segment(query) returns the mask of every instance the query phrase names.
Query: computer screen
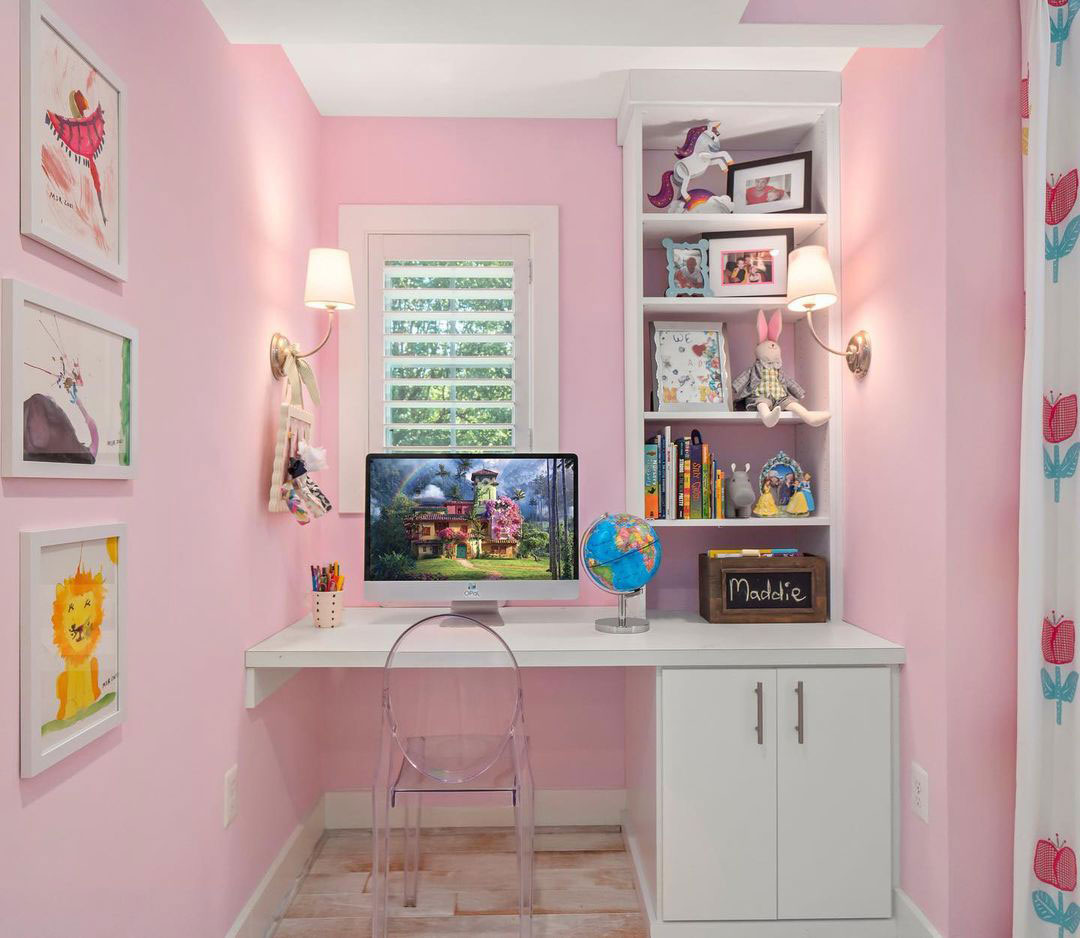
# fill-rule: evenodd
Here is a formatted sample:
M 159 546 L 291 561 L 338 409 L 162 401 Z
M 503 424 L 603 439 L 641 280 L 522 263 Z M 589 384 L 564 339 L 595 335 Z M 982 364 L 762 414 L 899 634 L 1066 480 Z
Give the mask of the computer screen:
M 488 454 L 371 454 L 366 461 L 367 508 L 365 530 L 365 595 L 372 599 L 429 601 L 442 600 L 566 599 L 578 596 L 577 457 L 572 454 L 539 454 L 496 456 Z

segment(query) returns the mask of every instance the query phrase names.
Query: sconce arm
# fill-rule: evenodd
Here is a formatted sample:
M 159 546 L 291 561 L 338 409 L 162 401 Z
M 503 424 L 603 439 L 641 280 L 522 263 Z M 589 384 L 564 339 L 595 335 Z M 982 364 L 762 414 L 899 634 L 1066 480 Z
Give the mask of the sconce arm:
M 847 357 L 847 351 L 842 351 L 834 349 L 827 345 L 819 336 L 815 328 L 812 317 L 813 315 L 813 307 L 807 309 L 807 321 L 812 337 L 821 348 L 832 354 L 844 357 Z
M 328 307 L 329 318 L 328 327 L 326 334 L 321 342 L 316 347 L 305 353 L 295 355 L 294 358 L 301 359 L 312 356 L 324 347 L 328 341 L 332 333 L 334 318 L 334 307 Z

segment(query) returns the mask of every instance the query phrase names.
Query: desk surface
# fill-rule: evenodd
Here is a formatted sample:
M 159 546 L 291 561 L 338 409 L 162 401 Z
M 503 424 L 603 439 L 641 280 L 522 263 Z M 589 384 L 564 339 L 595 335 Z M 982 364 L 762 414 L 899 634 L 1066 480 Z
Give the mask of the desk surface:
M 651 630 L 637 635 L 613 635 L 595 631 L 594 619 L 614 613 L 612 607 L 510 607 L 500 610 L 506 624 L 498 629 L 522 667 L 680 666 L 797 666 L 896 665 L 904 662 L 905 648 L 847 623 L 797 624 L 713 624 L 686 613 L 655 613 L 650 616 Z M 334 629 L 314 629 L 309 616 L 246 650 L 245 664 L 248 669 L 332 668 L 382 668 L 393 641 L 413 622 L 438 610 L 409 608 L 351 607 L 345 610 L 342 624 Z M 483 666 L 479 649 L 469 641 L 469 630 L 461 630 L 459 639 L 429 649 L 419 648 L 407 661 L 415 667 Z

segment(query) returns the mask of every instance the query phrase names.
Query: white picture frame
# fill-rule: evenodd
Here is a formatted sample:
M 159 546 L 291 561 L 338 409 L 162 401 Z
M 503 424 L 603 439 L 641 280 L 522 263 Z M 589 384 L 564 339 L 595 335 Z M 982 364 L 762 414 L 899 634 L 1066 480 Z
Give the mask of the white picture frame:
M 34 777 L 118 726 L 124 720 L 126 700 L 125 644 L 126 630 L 127 529 L 125 524 L 104 524 L 71 528 L 20 532 L 20 776 L 26 778 Z M 86 633 L 77 618 L 63 628 L 65 598 L 88 616 Z M 71 640 L 62 652 L 58 632 Z M 94 638 L 94 611 L 101 611 Z
M 0 333 L 3 351 L 0 408 L 0 471 L 5 477 L 134 479 L 138 465 L 138 329 L 17 280 L 4 279 L 1 286 Z
M 794 228 L 778 228 L 747 231 L 711 232 L 703 235 L 709 242 L 708 262 L 710 286 L 714 295 L 720 297 L 777 297 L 786 295 L 788 256 L 794 248 Z M 733 265 L 738 265 L 740 278 L 736 280 L 732 271 Z
M 732 409 L 732 381 L 725 322 L 676 322 L 654 321 L 651 325 L 654 371 L 654 390 L 656 411 L 674 413 L 727 412 Z
M 126 195 L 127 165 L 126 133 L 127 95 L 125 84 L 107 67 L 100 57 L 41 0 L 21 0 L 20 30 L 21 48 L 20 86 L 21 94 L 21 188 L 20 211 L 22 233 L 115 280 L 124 281 L 128 278 L 128 244 Z M 90 140 L 95 152 L 84 155 L 74 140 Z M 80 126 L 87 131 L 68 138 L 66 129 Z

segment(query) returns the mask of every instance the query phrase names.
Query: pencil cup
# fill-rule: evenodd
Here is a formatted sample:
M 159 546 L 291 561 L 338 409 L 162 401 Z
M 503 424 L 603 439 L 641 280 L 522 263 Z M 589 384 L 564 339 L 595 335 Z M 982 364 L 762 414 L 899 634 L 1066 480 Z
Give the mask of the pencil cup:
M 313 591 L 313 620 L 316 628 L 333 628 L 339 624 L 343 605 L 342 590 L 337 591 Z

